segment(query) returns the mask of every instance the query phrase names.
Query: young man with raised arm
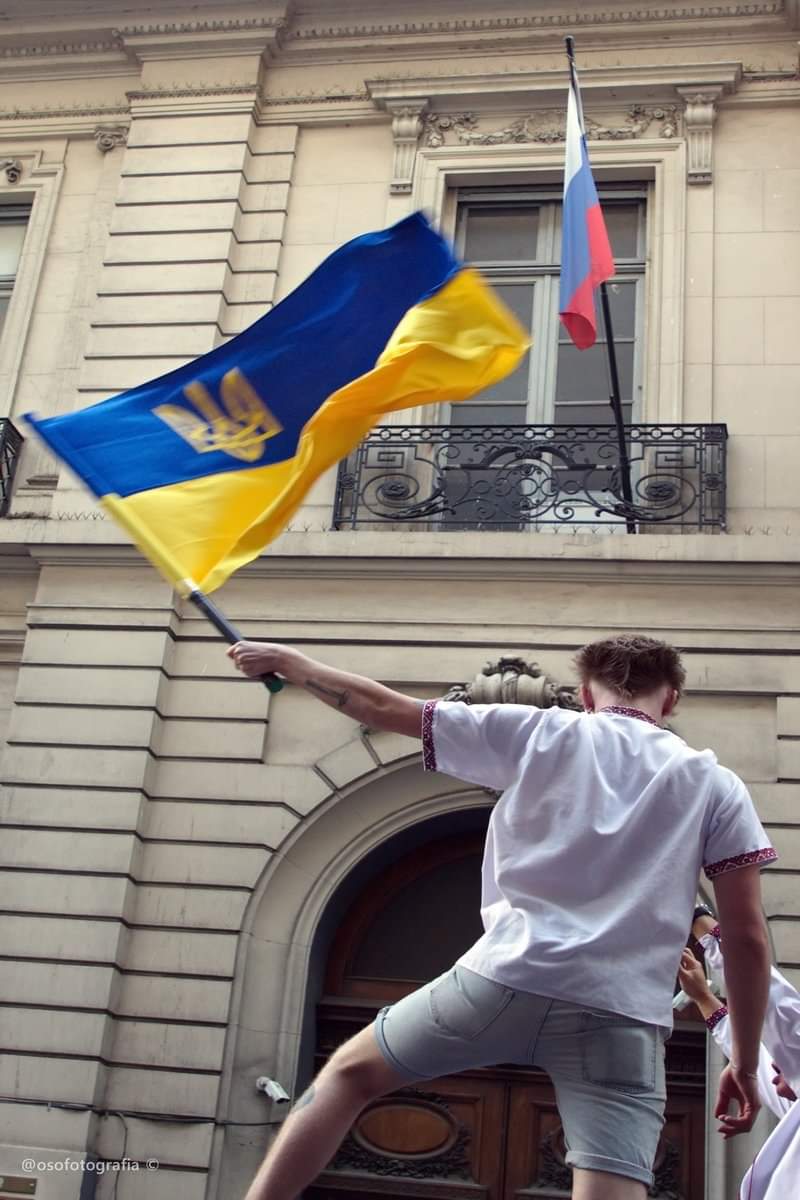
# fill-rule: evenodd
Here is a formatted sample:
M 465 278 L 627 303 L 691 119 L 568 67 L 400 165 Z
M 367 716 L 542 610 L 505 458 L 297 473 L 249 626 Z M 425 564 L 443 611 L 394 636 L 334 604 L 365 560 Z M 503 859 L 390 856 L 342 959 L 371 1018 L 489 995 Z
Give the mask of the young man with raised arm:
M 253 678 L 271 671 L 373 729 L 422 738 L 424 767 L 503 794 L 492 811 L 484 854 L 481 910 L 485 932 L 449 972 L 379 1013 L 376 1021 L 338 1049 L 291 1112 L 247 1193 L 247 1200 L 293 1200 L 329 1162 L 356 1117 L 370 1101 L 413 1082 L 503 1062 L 538 1065 L 552 1078 L 573 1169 L 573 1200 L 644 1200 L 663 1120 L 665 1096 L 664 1043 L 671 1030 L 674 981 L 694 907 L 700 868 L 712 880 L 724 936 L 733 1058 L 721 1078 L 717 1109 L 730 1135 L 750 1128 L 759 1107 L 756 1072 L 769 975 L 769 948 L 760 899 L 760 866 L 776 858 L 741 779 L 718 764 L 710 750 L 696 752 L 661 724 L 677 703 L 685 678 L 677 650 L 652 638 L 625 635 L 585 646 L 576 657 L 585 712 L 517 705 L 484 705 L 412 699 L 376 682 L 322 665 L 290 647 L 242 641 L 227 651 L 238 669 Z

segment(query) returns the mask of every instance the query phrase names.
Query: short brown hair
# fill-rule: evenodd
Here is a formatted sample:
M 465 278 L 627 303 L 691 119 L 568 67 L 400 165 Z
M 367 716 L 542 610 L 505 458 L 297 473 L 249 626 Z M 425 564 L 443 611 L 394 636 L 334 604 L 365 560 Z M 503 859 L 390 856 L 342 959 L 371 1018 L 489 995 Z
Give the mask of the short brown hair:
M 685 682 L 685 673 L 678 650 L 665 642 L 643 635 L 620 635 L 585 645 L 578 653 L 575 660 L 582 684 L 596 681 L 626 699 L 650 693 L 666 683 L 680 695 Z

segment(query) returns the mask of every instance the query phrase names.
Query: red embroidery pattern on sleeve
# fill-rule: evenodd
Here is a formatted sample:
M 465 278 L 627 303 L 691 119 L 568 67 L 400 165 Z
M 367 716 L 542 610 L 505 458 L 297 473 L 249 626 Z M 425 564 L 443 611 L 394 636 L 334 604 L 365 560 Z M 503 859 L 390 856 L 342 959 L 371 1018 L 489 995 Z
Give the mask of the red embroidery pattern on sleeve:
M 438 700 L 429 700 L 424 703 L 422 719 L 423 763 L 424 771 L 437 771 L 436 755 L 433 735 L 434 713 Z
M 728 1014 L 727 1006 L 723 1005 L 708 1017 L 705 1022 L 709 1031 L 713 1030 L 718 1023 Z
M 705 865 L 704 869 L 706 877 L 710 880 L 719 875 L 738 868 L 755 864 L 769 863 L 775 861 L 778 856 L 773 848 L 768 847 L 718 861 L 712 864 Z

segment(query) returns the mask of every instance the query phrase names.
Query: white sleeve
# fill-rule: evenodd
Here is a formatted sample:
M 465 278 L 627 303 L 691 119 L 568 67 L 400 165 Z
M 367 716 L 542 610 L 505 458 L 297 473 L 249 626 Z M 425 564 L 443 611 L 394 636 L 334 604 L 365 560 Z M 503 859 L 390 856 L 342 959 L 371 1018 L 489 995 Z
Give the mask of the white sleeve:
M 770 970 L 770 977 L 767 1007 L 762 1034 L 762 1044 L 768 1055 L 779 1067 L 793 1090 L 800 1091 L 800 994 L 773 965 Z M 713 933 L 700 938 L 707 967 L 724 988 L 724 964 L 720 941 Z
M 711 882 L 719 875 L 744 866 L 774 862 L 778 857 L 761 824 L 748 791 L 738 776 L 724 768 L 718 768 L 720 774 L 718 783 L 720 791 L 713 804 L 704 838 L 703 866 L 706 876 Z
M 426 701 L 423 710 L 422 729 L 424 769 L 443 772 L 463 781 L 500 791 L 509 787 L 517 777 L 528 742 L 540 721 L 555 710 L 515 704 L 470 705 L 463 701 Z
M 763 1043 L 759 1047 L 759 1058 L 757 1070 L 757 1080 L 759 1095 L 763 1105 L 768 1108 L 780 1119 L 791 1106 L 792 1102 L 778 1095 L 772 1082 L 775 1073 L 772 1068 L 772 1060 Z M 724 1006 L 705 1022 L 713 1038 L 727 1059 L 731 1059 L 732 1034 L 727 1010 Z

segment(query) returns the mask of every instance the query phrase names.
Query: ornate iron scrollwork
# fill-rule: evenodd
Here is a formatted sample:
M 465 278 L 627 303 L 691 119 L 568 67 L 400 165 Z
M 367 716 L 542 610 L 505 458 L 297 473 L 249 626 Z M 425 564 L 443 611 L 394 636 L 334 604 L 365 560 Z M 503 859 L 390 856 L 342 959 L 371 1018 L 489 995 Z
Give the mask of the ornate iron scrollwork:
M 374 429 L 340 470 L 334 517 L 334 528 L 424 524 L 430 529 L 450 530 L 479 529 L 517 530 L 569 525 L 620 526 L 623 532 L 632 521 L 644 532 L 650 526 L 709 531 L 725 529 L 725 469 L 726 425 L 631 425 L 625 431 L 631 470 L 632 502 L 624 500 L 616 434 L 612 426 L 568 425 L 544 426 L 387 426 Z

